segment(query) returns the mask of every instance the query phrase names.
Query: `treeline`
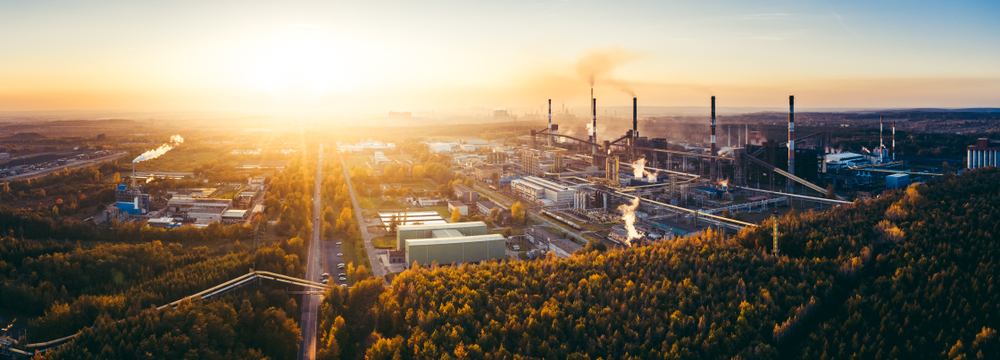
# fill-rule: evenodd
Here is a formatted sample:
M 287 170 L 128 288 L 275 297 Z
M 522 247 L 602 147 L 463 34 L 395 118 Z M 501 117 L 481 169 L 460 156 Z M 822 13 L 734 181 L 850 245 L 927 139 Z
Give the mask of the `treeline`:
M 116 267 L 100 265 L 90 266 L 86 270 L 111 268 L 103 272 L 113 274 L 117 269 L 143 272 L 142 276 L 122 275 L 107 277 L 68 274 L 56 275 L 47 275 L 50 284 L 54 281 L 64 283 L 77 278 L 88 280 L 93 291 L 70 293 L 66 289 L 67 296 L 53 300 L 42 316 L 31 321 L 29 332 L 29 341 L 34 342 L 51 340 L 72 334 L 81 329 L 90 326 L 102 316 L 120 319 L 135 315 L 152 306 L 160 306 L 193 294 L 247 273 L 250 268 L 301 277 L 304 273 L 304 264 L 297 255 L 291 253 L 301 246 L 286 241 L 274 246 L 266 246 L 251 254 L 245 245 L 238 247 L 238 251 L 221 256 L 193 262 L 204 250 L 192 249 L 193 254 L 186 257 L 173 256 L 173 261 L 156 269 L 157 261 L 145 261 L 128 268 L 119 264 L 128 261 L 118 261 Z M 297 303 L 279 291 L 280 299 L 271 299 L 291 316 L 297 313 Z M 32 304 L 18 305 L 18 301 L 26 302 L 31 300 L 10 297 L 6 287 L 0 298 L 6 305 L 26 307 L 22 311 L 37 311 Z M 52 286 L 38 282 L 35 293 L 50 294 Z M 163 251 L 179 251 L 177 245 L 173 244 Z M 48 258 L 23 262 L 50 262 Z M 141 245 L 127 245 L 134 248 L 149 248 Z M 60 271 L 49 271 L 56 274 Z M 51 295 L 57 297 L 63 294 Z
M 300 155 L 293 158 L 280 174 L 271 179 L 270 187 L 264 202 L 265 208 L 265 218 L 277 220 L 275 231 L 282 236 L 296 236 L 308 240 L 311 228 L 312 195 L 316 173 L 315 158 Z
M 1000 271 L 1000 246 L 997 242 L 1000 226 L 1000 169 L 988 168 L 930 181 L 927 185 L 908 188 L 905 197 L 894 204 L 887 212 L 887 221 L 876 226 L 880 238 L 887 240 L 887 246 L 880 252 L 863 282 L 834 316 L 808 335 L 799 349 L 801 358 L 820 359 L 992 359 L 1000 356 L 1000 342 L 995 331 L 1000 325 L 1000 289 L 997 285 L 997 275 Z
M 208 254 L 204 248 L 186 250 L 179 244 L 165 246 L 158 242 L 133 245 L 102 245 L 86 250 L 78 247 L 71 251 L 47 253 L 32 257 L 27 254 L 4 254 L 22 258 L 8 258 L 18 263 L 12 264 L 0 259 L 0 299 L 4 300 L 5 308 L 18 311 L 39 314 L 56 302 L 67 302 L 83 294 L 98 295 L 123 291 L 137 284 L 151 279 L 164 272 L 193 263 L 207 260 Z M 0 243 L 20 243 L 23 241 L 5 237 Z
M 78 337 L 66 344 L 44 355 L 41 359 L 222 359 L 294 359 L 298 343 L 302 338 L 298 325 L 286 310 L 270 306 L 281 291 L 255 292 L 245 296 L 231 295 L 220 301 L 199 299 L 182 302 L 176 309 L 159 311 L 155 309 L 145 309 L 120 321 L 109 316 L 101 316 L 93 326 L 83 330 Z
M 144 222 L 131 222 L 119 223 L 113 221 L 111 225 L 106 227 L 98 227 L 93 224 L 64 217 L 55 218 L 32 211 L 17 209 L 0 205 L 0 233 L 6 236 L 33 239 L 46 239 L 117 242 L 134 243 L 160 240 L 165 242 L 195 244 L 218 240 L 250 240 L 253 232 L 253 227 L 239 224 L 225 225 L 214 223 L 204 228 L 197 228 L 188 226 L 175 229 L 149 228 Z
M 108 204 L 114 201 L 114 185 L 104 181 L 104 177 L 114 175 L 118 166 L 113 163 L 106 162 L 99 165 L 75 169 L 67 169 L 54 172 L 42 178 L 0 183 L 0 203 L 19 203 L 21 207 L 34 209 L 49 217 L 56 217 L 75 214 L 86 209 Z

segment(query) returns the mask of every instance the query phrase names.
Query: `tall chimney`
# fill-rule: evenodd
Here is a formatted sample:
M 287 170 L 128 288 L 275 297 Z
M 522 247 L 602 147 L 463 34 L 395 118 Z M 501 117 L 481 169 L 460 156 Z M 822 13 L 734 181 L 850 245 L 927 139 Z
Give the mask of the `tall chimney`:
M 548 133 L 549 133 L 547 137 L 548 141 L 547 142 L 548 146 L 552 147 L 552 143 L 553 137 L 551 136 L 553 132 L 552 129 L 552 106 L 551 99 L 548 99 Z
M 133 189 L 136 185 L 135 178 L 135 162 L 132 163 L 133 167 L 132 184 Z
M 880 162 L 884 162 L 884 151 L 885 149 L 883 137 L 884 130 L 883 123 L 883 118 L 884 117 L 880 116 L 880 130 L 879 137 L 880 143 L 878 153 Z
M 596 164 L 596 156 L 598 152 L 597 140 L 598 140 L 597 136 L 596 119 L 596 98 L 593 98 L 592 101 L 593 115 L 592 126 L 592 130 L 593 136 L 592 134 L 593 141 L 592 150 L 592 154 L 594 157 L 594 161 Z
M 716 104 L 716 100 L 715 96 L 711 96 L 711 156 L 717 156 L 716 139 L 716 110 L 715 112 Z M 710 161 L 710 175 L 712 180 L 715 180 L 716 176 L 716 159 L 712 158 Z
M 635 142 L 634 140 L 632 146 L 636 146 L 638 145 L 637 140 L 639 136 L 638 134 L 637 127 L 637 98 L 633 96 L 633 138 L 635 138 Z
M 794 95 L 789 95 L 789 106 L 788 131 L 788 173 L 795 175 L 794 140 Z M 786 182 L 789 193 L 793 191 L 793 181 L 789 178 Z
M 892 160 L 895 161 L 895 120 L 893 120 L 892 123 Z

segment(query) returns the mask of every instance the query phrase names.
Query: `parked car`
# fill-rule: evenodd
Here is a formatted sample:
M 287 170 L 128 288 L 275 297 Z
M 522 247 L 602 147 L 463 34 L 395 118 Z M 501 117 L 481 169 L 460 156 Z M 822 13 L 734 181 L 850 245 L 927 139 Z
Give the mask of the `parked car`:
M 346 277 L 342 276 L 338 279 L 341 281 L 347 281 Z
M 322 279 L 326 279 L 330 277 L 330 274 L 328 273 L 323 273 L 321 276 Z

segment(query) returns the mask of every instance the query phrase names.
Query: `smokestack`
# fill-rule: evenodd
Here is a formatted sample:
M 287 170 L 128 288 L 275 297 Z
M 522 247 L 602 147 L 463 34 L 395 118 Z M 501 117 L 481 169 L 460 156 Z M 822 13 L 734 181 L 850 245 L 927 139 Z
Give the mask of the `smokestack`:
M 715 96 L 711 96 L 711 156 L 717 156 L 716 139 L 716 113 L 715 109 L 716 107 Z M 710 162 L 710 171 L 711 179 L 715 181 L 716 175 L 716 159 L 712 158 Z
M 633 137 L 637 139 L 639 137 L 637 129 L 637 98 L 633 96 Z M 637 146 L 637 141 L 633 141 L 633 146 Z
M 593 136 L 592 134 L 594 144 L 592 146 L 592 154 L 594 157 L 595 164 L 596 162 L 596 156 L 598 151 L 597 140 L 596 117 L 596 98 L 593 98 L 592 101 L 593 117 L 592 124 L 592 128 Z
M 547 137 L 548 141 L 547 142 L 548 146 L 552 146 L 552 122 L 552 106 L 551 99 L 548 99 L 548 130 L 549 134 Z
M 133 189 L 136 185 L 135 180 L 135 162 L 133 162 L 133 167 L 132 184 Z
M 794 95 L 789 95 L 789 107 L 788 132 L 788 172 L 793 175 L 795 174 L 794 141 Z M 789 178 L 787 181 L 787 187 L 791 193 L 793 186 L 793 182 Z
M 892 160 L 895 161 L 895 120 L 893 120 L 892 123 Z
M 880 132 L 879 136 L 880 140 L 880 147 L 883 148 L 884 148 L 884 142 L 883 137 L 884 131 L 883 122 L 883 118 L 884 117 L 880 116 Z

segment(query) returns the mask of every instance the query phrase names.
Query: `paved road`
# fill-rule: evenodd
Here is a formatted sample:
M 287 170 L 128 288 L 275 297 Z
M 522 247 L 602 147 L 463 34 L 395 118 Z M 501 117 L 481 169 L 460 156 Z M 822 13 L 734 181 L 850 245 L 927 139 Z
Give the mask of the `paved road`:
M 44 176 L 55 171 L 69 168 L 70 169 L 84 167 L 94 165 L 106 161 L 110 161 L 122 156 L 126 153 L 121 152 L 103 157 L 88 160 L 78 161 L 46 169 L 41 171 L 22 174 L 3 178 L 2 181 L 10 181 L 32 179 Z
M 312 224 L 313 224 L 307 256 L 305 280 L 319 282 L 322 269 L 320 259 L 323 252 L 320 250 L 322 221 L 321 221 L 322 155 L 322 145 L 320 143 L 313 199 Z M 300 329 L 303 339 L 298 352 L 298 359 L 305 359 L 310 360 L 315 359 L 318 308 L 322 299 L 322 295 L 303 295 Z
M 374 248 L 371 242 L 372 236 L 368 231 L 367 227 L 362 214 L 362 210 L 359 205 L 350 177 L 348 169 L 342 157 L 341 160 L 345 177 L 353 207 L 363 239 L 370 263 L 372 267 L 371 272 L 375 277 L 385 277 L 388 272 L 385 266 L 378 261 L 378 254 L 387 254 L 387 250 L 379 249 Z

